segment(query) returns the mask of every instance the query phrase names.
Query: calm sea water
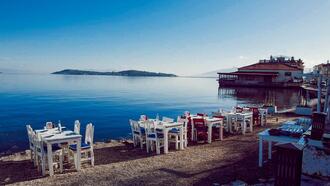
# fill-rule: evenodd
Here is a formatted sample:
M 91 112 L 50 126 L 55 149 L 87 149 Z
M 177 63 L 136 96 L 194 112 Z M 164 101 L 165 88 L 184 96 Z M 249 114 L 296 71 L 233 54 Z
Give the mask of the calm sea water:
M 29 124 L 35 129 L 41 129 L 48 120 L 56 123 L 60 120 L 62 124 L 72 129 L 74 120 L 79 120 L 82 124 L 82 132 L 89 121 L 95 125 L 95 141 L 102 141 L 108 139 L 116 139 L 129 136 L 130 129 L 128 119 L 138 119 L 140 114 L 146 114 L 150 117 L 155 117 L 157 113 L 161 116 L 166 116 L 175 118 L 187 110 L 193 113 L 200 112 L 210 113 L 220 108 L 229 110 L 236 105 L 274 103 L 281 108 L 286 108 L 298 102 L 298 91 L 283 89 L 274 90 L 264 89 L 219 89 L 216 80 L 209 78 L 177 78 L 155 77 L 126 77 L 104 76 L 73 76 L 51 75 L 32 75 L 0 74 L 0 152 L 13 152 L 27 148 L 27 137 L 25 125 Z

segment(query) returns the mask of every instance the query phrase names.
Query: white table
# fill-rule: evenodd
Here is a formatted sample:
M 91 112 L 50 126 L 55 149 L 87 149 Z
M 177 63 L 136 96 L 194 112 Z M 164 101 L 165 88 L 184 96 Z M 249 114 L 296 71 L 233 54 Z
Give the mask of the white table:
M 183 150 L 184 148 L 183 141 L 184 143 L 183 136 L 183 123 L 173 122 L 170 123 L 168 122 L 159 121 L 157 122 L 156 121 L 155 119 L 149 119 L 149 121 L 156 122 L 157 124 L 156 127 L 156 128 L 163 129 L 164 139 L 164 153 L 167 154 L 168 152 L 168 134 L 170 130 L 175 128 L 179 129 L 180 133 L 180 150 Z M 139 121 L 139 125 L 142 126 L 144 126 L 144 122 L 143 121 Z
M 250 132 L 253 132 L 253 113 L 251 112 L 248 112 L 244 113 L 237 113 L 237 116 L 239 116 L 243 117 L 243 126 L 242 133 L 245 134 L 246 132 L 246 127 L 247 129 L 246 122 L 244 121 L 249 120 L 250 122 L 250 126 L 249 124 L 250 130 Z
M 266 125 L 267 121 L 266 118 L 267 120 L 267 116 L 268 112 L 267 111 L 269 110 L 266 109 L 260 108 L 258 109 L 261 116 L 261 126 L 262 126 Z
M 170 123 L 162 122 L 162 124 L 160 125 L 163 130 L 164 134 L 164 153 L 167 154 L 168 152 L 168 133 L 171 129 L 178 128 L 180 132 L 180 150 L 182 150 L 184 149 L 183 140 L 183 123 L 180 123 L 176 122 Z
M 262 167 L 263 163 L 263 141 L 268 141 L 268 159 L 271 159 L 272 157 L 272 142 L 289 143 L 293 142 L 296 143 L 300 140 L 300 138 L 296 138 L 287 136 L 274 136 L 270 135 L 268 131 L 271 129 L 266 129 L 258 134 L 259 140 L 259 167 Z
M 226 112 L 222 113 L 225 118 L 226 116 L 227 124 L 228 128 L 229 126 L 229 132 L 232 133 L 232 118 L 235 118 L 236 121 L 239 116 L 242 117 L 243 121 L 242 132 L 244 135 L 246 131 L 246 124 L 245 122 L 248 118 L 250 122 L 250 130 L 252 133 L 253 129 L 253 113 L 251 112 L 238 113 L 230 112 Z
M 208 143 L 211 143 L 212 141 L 212 129 L 214 125 L 218 125 L 220 126 L 219 135 L 219 139 L 222 140 L 223 140 L 223 119 L 219 118 L 213 118 L 198 116 L 193 115 L 192 117 L 191 115 L 191 120 L 196 119 L 205 119 L 206 123 L 206 124 L 208 127 Z M 193 136 L 194 129 L 194 125 L 192 121 L 192 125 L 191 136 L 192 141 L 196 139 L 193 138 L 194 134 Z
M 73 134 L 72 135 L 73 131 L 63 131 L 61 132 L 56 128 L 52 129 L 48 129 L 46 132 L 42 132 L 46 130 L 36 130 L 36 133 L 41 136 L 41 141 L 47 145 L 47 155 L 49 171 L 49 175 L 52 176 L 54 175 L 53 165 L 52 150 L 52 145 L 54 144 L 67 143 L 77 143 L 77 152 L 81 151 L 81 140 L 82 136 L 79 134 Z M 77 158 L 75 161 L 75 167 L 78 172 L 80 169 L 80 160 L 81 154 L 77 153 Z M 41 174 L 45 175 L 45 171 Z

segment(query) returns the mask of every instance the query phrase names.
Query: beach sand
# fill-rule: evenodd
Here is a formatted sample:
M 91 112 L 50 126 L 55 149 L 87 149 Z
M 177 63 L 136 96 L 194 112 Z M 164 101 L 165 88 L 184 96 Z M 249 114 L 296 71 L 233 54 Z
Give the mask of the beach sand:
M 16 153 L 12 155 L 0 157 L 0 184 L 29 185 L 211 185 L 214 183 L 225 184 L 235 180 L 241 180 L 249 184 L 253 184 L 258 183 L 272 179 L 273 171 L 271 163 L 266 164 L 263 168 L 258 168 L 258 140 L 257 133 L 268 128 L 275 127 L 285 120 L 291 120 L 297 118 L 297 116 L 291 115 L 276 115 L 268 119 L 266 127 L 255 127 L 253 133 L 248 133 L 245 135 L 226 135 L 223 141 L 216 141 L 209 144 L 197 144 L 189 146 L 185 150 L 177 151 L 171 146 L 169 153 L 165 155 L 147 154 L 146 151 L 139 148 L 134 148 L 130 141 L 121 142 L 117 141 L 113 141 L 106 143 L 95 143 L 95 168 L 87 164 L 85 164 L 79 173 L 73 169 L 65 170 L 63 174 L 57 173 L 52 177 L 42 177 L 30 160 L 27 152 Z M 265 148 L 264 157 L 268 148 Z

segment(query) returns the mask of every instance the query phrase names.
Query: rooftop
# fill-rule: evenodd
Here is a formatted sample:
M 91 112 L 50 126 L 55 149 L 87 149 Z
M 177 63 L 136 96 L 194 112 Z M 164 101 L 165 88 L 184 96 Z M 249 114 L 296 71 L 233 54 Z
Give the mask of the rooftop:
M 250 65 L 239 68 L 238 67 L 238 71 L 251 70 L 278 70 L 295 71 L 300 71 L 301 69 L 286 64 L 280 63 L 257 63 Z

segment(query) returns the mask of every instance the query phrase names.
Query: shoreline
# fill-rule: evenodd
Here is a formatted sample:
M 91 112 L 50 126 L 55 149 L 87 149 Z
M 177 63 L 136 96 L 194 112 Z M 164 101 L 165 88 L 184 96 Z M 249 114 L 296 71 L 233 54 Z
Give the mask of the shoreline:
M 249 184 L 253 184 L 260 183 L 262 179 L 268 181 L 272 179 L 273 170 L 270 163 L 260 170 L 257 163 L 258 155 L 258 139 L 257 134 L 265 129 L 277 127 L 283 121 L 295 119 L 299 117 L 291 114 L 276 114 L 278 115 L 268 117 L 267 125 L 263 127 L 255 127 L 254 131 L 245 135 L 225 135 L 224 141 L 215 141 L 210 144 L 190 144 L 185 150 L 177 151 L 171 146 L 169 154 L 156 155 L 155 153 L 147 154 L 145 149 L 134 148 L 131 140 L 108 140 L 108 142 L 97 142 L 94 144 L 95 154 L 95 167 L 90 167 L 87 163 L 79 173 L 69 168 L 62 174 L 56 173 L 54 177 L 41 177 L 39 172 L 33 167 L 33 163 L 29 161 L 29 155 L 28 151 L 24 151 L 6 156 L 0 157 L 0 165 L 8 167 L 4 170 L 0 170 L 0 184 L 8 184 L 12 183 L 19 185 L 46 185 L 61 184 L 68 185 L 80 183 L 83 184 L 92 184 L 111 185 L 115 184 L 126 185 L 138 184 L 139 185 L 158 184 L 162 185 L 166 184 L 171 185 L 175 184 L 184 185 L 198 185 L 218 183 L 224 184 L 239 179 Z

